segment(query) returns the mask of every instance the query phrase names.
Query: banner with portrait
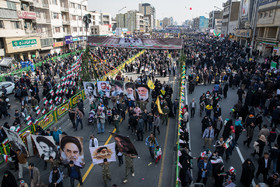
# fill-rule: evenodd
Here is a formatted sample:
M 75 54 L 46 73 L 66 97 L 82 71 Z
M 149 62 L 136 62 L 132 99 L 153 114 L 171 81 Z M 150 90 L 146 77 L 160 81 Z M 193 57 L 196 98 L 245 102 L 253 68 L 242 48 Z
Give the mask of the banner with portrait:
M 107 159 L 108 162 L 114 162 L 116 161 L 116 157 L 115 148 L 116 144 L 114 143 L 110 143 L 112 144 L 109 144 L 97 147 L 90 147 L 90 152 L 93 163 L 94 164 L 98 164 L 103 163 L 103 160 L 106 159 Z
M 147 84 L 136 84 L 136 97 L 137 101 L 139 101 L 144 102 L 149 100 L 149 88 Z
M 137 151 L 129 138 L 124 136 L 118 135 L 114 133 L 112 133 L 112 137 L 113 136 L 116 143 L 117 147 L 119 151 L 120 152 L 129 154 L 138 155 Z
M 95 82 L 83 82 L 83 83 L 85 94 L 88 98 L 90 96 L 92 97 L 96 95 L 96 89 Z
M 32 138 L 35 144 L 39 154 L 41 158 L 45 160 L 49 160 L 49 157 L 52 156 L 54 160 L 55 159 L 60 157 L 59 156 L 56 144 L 55 145 L 54 138 L 51 136 L 33 135 L 31 135 Z
M 105 95 L 108 97 L 110 96 L 110 85 L 109 81 L 97 81 L 97 85 L 98 93 L 101 97 Z
M 132 82 L 126 82 L 124 86 L 124 94 L 127 96 L 128 100 L 129 98 L 133 101 L 135 101 L 136 95 L 135 88 L 135 84 Z
M 83 137 L 70 136 L 61 134 L 60 137 L 60 153 L 62 160 L 62 161 L 64 164 L 68 164 L 71 160 L 73 161 L 75 165 L 82 167 L 84 166 L 84 156 L 83 141 Z
M 115 97 L 120 95 L 123 94 L 124 94 L 124 92 L 123 81 L 122 81 L 115 80 L 111 82 L 111 96 Z
M 27 155 L 28 155 L 28 152 L 26 146 L 20 137 L 18 133 L 7 128 L 3 127 L 4 130 L 6 134 L 10 144 L 12 150 L 15 152 L 19 149 L 20 151 L 21 149 L 21 153 L 23 153 Z

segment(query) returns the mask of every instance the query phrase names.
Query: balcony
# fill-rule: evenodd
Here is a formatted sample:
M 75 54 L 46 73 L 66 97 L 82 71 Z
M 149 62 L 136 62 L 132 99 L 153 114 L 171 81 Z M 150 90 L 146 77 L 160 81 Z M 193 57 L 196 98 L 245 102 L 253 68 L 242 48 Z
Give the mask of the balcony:
M 69 12 L 69 8 L 65 7 L 63 7 L 61 6 L 60 8 L 62 12 Z
M 70 21 L 64 20 L 62 22 L 63 25 L 70 25 Z
M 49 9 L 49 5 L 44 3 L 37 2 L 33 2 L 33 6 L 37 8 L 45 9 Z
M 42 18 L 37 18 L 36 21 L 37 24 L 49 24 L 52 22 L 48 19 Z

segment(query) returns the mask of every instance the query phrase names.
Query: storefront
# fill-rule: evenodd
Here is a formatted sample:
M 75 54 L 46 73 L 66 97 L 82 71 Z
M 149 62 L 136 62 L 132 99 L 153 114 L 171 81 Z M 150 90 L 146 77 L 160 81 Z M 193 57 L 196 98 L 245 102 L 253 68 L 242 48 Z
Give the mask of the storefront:
M 29 38 L 5 38 L 4 42 L 5 48 L 5 52 L 7 57 L 12 57 L 19 61 L 22 60 L 26 60 L 39 56 L 39 50 L 41 47 L 40 37 L 31 37 Z
M 64 42 L 62 41 L 58 42 L 54 42 L 53 45 L 53 49 L 51 51 L 52 55 L 54 53 L 62 53 L 63 51 Z
M 257 50 L 259 50 L 262 57 L 273 56 L 278 56 L 280 55 L 279 50 L 279 42 L 273 42 L 265 41 L 261 41 L 263 42 L 258 42 L 257 45 Z
M 73 38 L 70 34 L 69 36 L 65 36 L 65 49 L 68 50 L 73 49 L 74 48 L 73 43 Z
M 235 37 L 236 35 L 238 42 L 239 40 L 239 44 L 244 46 L 248 46 L 248 43 L 249 45 L 251 40 L 252 34 L 252 30 L 250 29 L 237 29 L 235 32 Z

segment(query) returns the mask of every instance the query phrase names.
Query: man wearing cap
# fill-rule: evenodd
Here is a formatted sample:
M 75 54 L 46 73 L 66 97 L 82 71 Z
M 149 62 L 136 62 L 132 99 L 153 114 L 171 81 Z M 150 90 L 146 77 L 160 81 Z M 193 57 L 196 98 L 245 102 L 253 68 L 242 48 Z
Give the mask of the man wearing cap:
M 63 176 L 61 171 L 60 170 L 60 169 L 55 166 L 51 172 L 50 171 L 49 179 L 49 183 L 50 183 L 48 187 L 63 187 Z
M 163 109 L 162 108 L 163 113 L 162 118 L 162 124 L 163 124 L 167 125 L 168 121 L 168 116 L 170 111 L 166 103 Z

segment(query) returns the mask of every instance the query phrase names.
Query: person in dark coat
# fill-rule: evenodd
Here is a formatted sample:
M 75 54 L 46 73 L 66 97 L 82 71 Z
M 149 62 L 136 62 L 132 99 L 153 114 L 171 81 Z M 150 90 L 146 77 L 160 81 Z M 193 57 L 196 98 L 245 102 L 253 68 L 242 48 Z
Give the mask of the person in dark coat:
M 228 87 L 228 83 L 225 83 L 223 91 L 224 98 L 227 98 Z
M 223 187 L 224 175 L 220 175 L 223 173 L 224 173 L 224 165 L 223 163 L 219 163 L 215 168 L 213 172 L 214 172 L 215 184 L 216 187 Z
M 206 185 L 207 180 L 210 175 L 210 174 L 212 170 L 212 165 L 210 161 L 209 161 L 207 156 L 205 157 L 204 158 L 204 159 L 199 161 L 198 164 L 198 176 L 196 182 L 199 183 L 203 178 L 203 184 Z
M 270 169 L 271 163 L 271 158 L 270 160 L 269 155 L 266 151 L 266 153 L 264 153 L 264 156 L 258 160 L 258 165 L 259 163 L 258 169 L 256 175 L 257 180 L 259 178 L 257 177 L 261 174 L 263 174 L 263 181 L 266 182 L 267 182 L 267 176 Z
M 179 174 L 179 178 L 181 182 L 181 186 L 183 187 L 187 187 L 190 183 L 191 185 L 192 179 L 192 178 L 191 174 L 190 169 L 186 168 L 188 167 L 183 166 L 183 168 L 181 168 Z
M 226 124 L 224 128 L 223 135 L 224 140 L 225 140 L 229 137 L 231 132 L 231 128 L 230 128 L 233 124 L 232 125 L 232 120 L 228 120 L 226 123 Z
M 11 172 L 7 170 L 4 172 L 4 175 L 2 181 L 2 185 L 0 186 L 5 187 L 17 187 L 17 182 L 15 178 Z
M 251 159 L 246 159 L 242 165 L 242 171 L 241 180 L 240 178 L 241 183 L 245 185 L 246 186 L 250 186 L 251 183 L 254 177 L 255 169 L 255 168 L 254 164 L 253 164 Z

